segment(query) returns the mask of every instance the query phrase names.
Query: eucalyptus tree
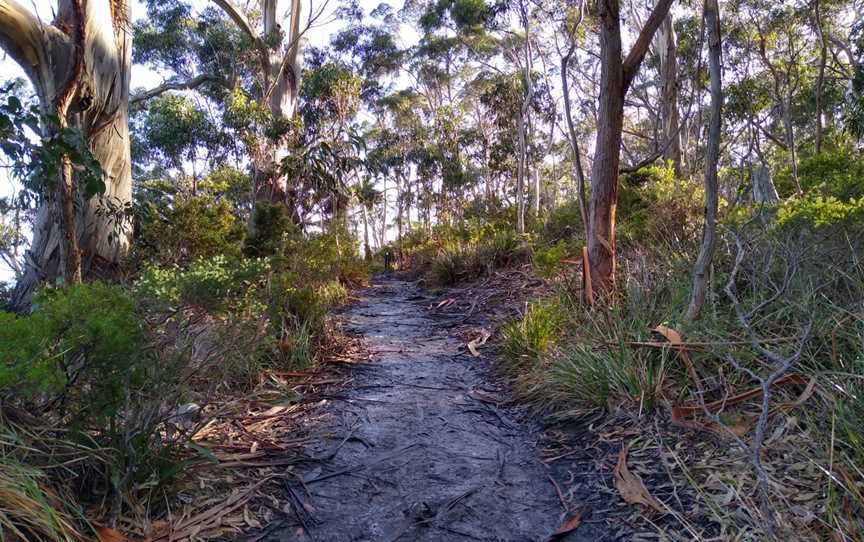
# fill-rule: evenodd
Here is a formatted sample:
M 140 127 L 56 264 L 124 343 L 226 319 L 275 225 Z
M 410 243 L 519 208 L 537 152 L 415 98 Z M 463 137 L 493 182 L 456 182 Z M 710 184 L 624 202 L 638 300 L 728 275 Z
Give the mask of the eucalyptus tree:
M 602 291 L 610 292 L 614 285 L 616 256 L 615 247 L 615 226 L 620 159 L 624 114 L 625 97 L 640 67 L 655 33 L 668 13 L 674 0 L 658 0 L 626 56 L 623 53 L 619 0 L 602 0 L 596 5 L 599 30 L 601 77 L 599 89 L 597 131 L 591 178 L 591 195 L 589 213 L 590 235 L 588 239 L 588 249 L 592 282 Z
M 130 223 L 121 215 L 130 203 L 132 192 L 128 120 L 128 104 L 132 41 L 128 3 L 121 0 L 59 0 L 54 21 L 47 23 L 16 0 L 0 0 L 0 46 L 24 71 L 35 89 L 43 119 L 39 127 L 42 137 L 72 147 L 70 141 L 80 135 L 86 146 L 79 151 L 91 154 L 102 170 L 95 173 L 97 185 L 87 189 L 77 186 L 71 147 L 58 156 L 58 166 L 50 177 L 43 179 L 48 197 L 42 204 L 33 227 L 33 240 L 25 258 L 24 272 L 16 287 L 13 305 L 25 304 L 38 283 L 63 278 L 73 282 L 91 269 L 118 263 L 129 245 Z
M 301 52 L 304 34 L 324 16 L 323 6 L 314 7 L 303 17 L 301 0 L 262 0 L 250 9 L 243 9 L 230 0 L 212 0 L 219 12 L 210 7 L 195 15 L 190 5 L 179 0 L 149 0 L 148 19 L 136 26 L 143 47 L 135 52 L 140 61 L 170 73 L 168 81 L 155 89 L 139 93 L 132 101 L 144 101 L 169 90 L 198 89 L 225 105 L 226 125 L 239 133 L 253 171 L 254 199 L 285 205 L 295 221 L 300 219 L 298 192 L 291 184 L 291 170 L 282 164 L 292 153 L 291 146 L 297 139 L 296 115 L 301 87 Z M 254 235 L 254 216 L 251 224 Z

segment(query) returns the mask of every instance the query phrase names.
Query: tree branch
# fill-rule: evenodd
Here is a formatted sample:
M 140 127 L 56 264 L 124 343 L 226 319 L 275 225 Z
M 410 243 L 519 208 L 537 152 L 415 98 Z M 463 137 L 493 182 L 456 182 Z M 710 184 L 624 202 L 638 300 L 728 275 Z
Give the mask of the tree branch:
M 639 68 L 650 46 L 654 35 L 669 11 L 674 0 L 658 0 L 645 23 L 636 41 L 630 50 L 623 63 L 623 89 L 625 93 L 629 87 Z
M 0 47 L 17 63 L 21 66 L 40 94 L 53 91 L 48 84 L 47 75 L 51 69 L 49 41 L 54 44 L 69 43 L 69 38 L 53 26 L 43 24 L 35 15 L 16 0 L 0 0 Z M 43 99 L 50 100 L 53 96 L 42 96 Z
M 262 41 L 261 39 L 244 14 L 231 0 L 213 0 L 235 23 L 246 34 L 257 44 Z
M 187 80 L 181 81 L 169 81 L 149 90 L 143 91 L 130 97 L 130 105 L 134 105 L 158 96 L 168 91 L 175 90 L 191 90 L 196 88 L 207 82 L 224 83 L 223 79 L 207 74 L 201 74 Z

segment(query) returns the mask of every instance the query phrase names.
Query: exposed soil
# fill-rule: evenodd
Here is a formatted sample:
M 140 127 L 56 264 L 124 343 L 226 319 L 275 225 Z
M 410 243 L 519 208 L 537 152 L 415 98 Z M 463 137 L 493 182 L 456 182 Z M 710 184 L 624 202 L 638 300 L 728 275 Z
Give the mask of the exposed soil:
M 388 278 L 375 281 L 343 314 L 347 331 L 363 337 L 372 355 L 371 362 L 353 370 L 349 384 L 333 395 L 305 429 L 313 438 L 304 454 L 327 459 L 297 466 L 298 482 L 289 489 L 296 513 L 270 525 L 253 540 L 390 541 L 475 540 L 492 541 L 546 541 L 567 518 L 561 496 L 552 481 L 551 472 L 538 457 L 539 429 L 498 406 L 504 399 L 483 359 L 470 356 L 463 341 L 454 336 L 453 327 L 465 319 L 444 316 L 428 309 L 433 298 L 423 293 L 414 283 Z M 559 540 L 573 541 L 610 539 L 602 525 L 589 523 Z

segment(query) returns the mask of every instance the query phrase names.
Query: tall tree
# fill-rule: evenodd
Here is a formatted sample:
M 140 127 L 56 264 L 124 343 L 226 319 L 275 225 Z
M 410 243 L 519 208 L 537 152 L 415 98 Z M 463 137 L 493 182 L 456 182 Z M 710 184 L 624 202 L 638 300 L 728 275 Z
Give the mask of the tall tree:
M 598 121 L 594 159 L 591 178 L 591 196 L 589 212 L 590 234 L 588 245 L 591 278 L 593 286 L 602 291 L 609 292 L 613 289 L 615 277 L 615 222 L 625 99 L 629 87 L 639 69 L 655 33 L 668 13 L 673 0 L 658 0 L 627 56 L 623 58 L 619 0 L 599 0 L 598 7 L 601 72 L 598 106 Z
M 718 207 L 718 166 L 720 151 L 721 121 L 723 96 L 722 91 L 722 65 L 721 61 L 722 49 L 718 0 L 705 0 L 704 9 L 705 24 L 707 28 L 711 101 L 709 126 L 705 154 L 704 186 L 705 190 L 704 223 L 700 251 L 693 270 L 693 285 L 686 317 L 693 321 L 699 317 L 707 294 L 709 277 L 716 241 L 716 222 Z
M 128 118 L 128 107 L 132 38 L 129 25 L 130 15 L 127 2 L 120 0 L 59 0 L 56 19 L 50 24 L 45 23 L 16 0 L 0 0 L 0 45 L 23 69 L 34 86 L 43 115 L 57 117 L 58 123 L 42 122 L 43 138 L 62 137 L 71 130 L 81 135 L 104 173 L 101 198 L 78 201 L 81 191 L 75 184 L 69 156 L 64 157 L 56 179 L 47 179 L 58 197 L 49 197 L 39 210 L 33 229 L 33 240 L 25 258 L 25 269 L 14 294 L 13 305 L 20 306 L 26 303 L 40 282 L 65 277 L 72 280 L 96 267 L 118 263 L 128 247 L 131 227 L 121 214 L 131 202 L 132 186 Z

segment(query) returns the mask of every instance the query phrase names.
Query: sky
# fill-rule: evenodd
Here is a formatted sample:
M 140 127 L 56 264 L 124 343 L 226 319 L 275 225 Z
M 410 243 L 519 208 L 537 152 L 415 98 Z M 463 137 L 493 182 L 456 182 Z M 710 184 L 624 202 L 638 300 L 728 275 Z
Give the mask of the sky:
M 303 18 L 304 24 L 310 12 L 320 10 L 324 1 L 324 11 L 318 21 L 322 21 L 310 28 L 304 36 L 310 46 L 323 47 L 329 44 L 330 36 L 342 28 L 345 24 L 335 19 L 333 12 L 338 6 L 338 0 L 303 0 Z M 131 77 L 131 89 L 136 89 L 156 87 L 166 79 L 163 75 L 140 65 L 133 65 Z M 0 81 L 17 78 L 24 78 L 24 72 L 17 64 L 0 51 Z M 56 4 L 56 0 L 33 0 L 32 11 L 48 22 L 52 19 Z M 9 178 L 5 169 L 0 169 L 0 198 L 9 196 L 15 192 L 15 182 Z M 133 20 L 146 16 L 146 6 L 142 0 L 133 0 L 130 6 Z M 400 46 L 409 45 L 417 39 L 416 32 L 404 26 Z M 0 261 L 0 282 L 11 281 L 14 277 L 11 269 Z M 360 5 L 367 15 L 383 1 L 380 0 L 360 0 Z M 210 5 L 216 5 L 210 0 L 190 0 L 194 10 L 201 10 Z M 389 2 L 396 10 L 401 9 L 404 0 L 393 0 Z M 241 6 L 252 0 L 234 0 Z M 282 6 L 288 3 L 282 2 Z

